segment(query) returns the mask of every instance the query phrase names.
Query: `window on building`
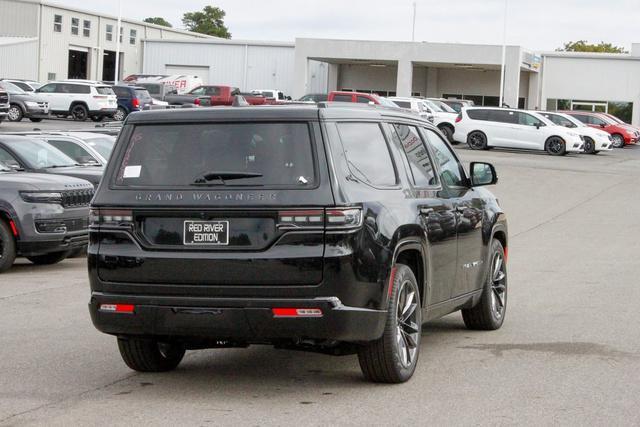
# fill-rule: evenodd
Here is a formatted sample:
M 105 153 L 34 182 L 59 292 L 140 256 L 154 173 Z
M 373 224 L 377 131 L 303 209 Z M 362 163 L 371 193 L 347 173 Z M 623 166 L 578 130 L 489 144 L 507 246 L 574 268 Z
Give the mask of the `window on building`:
M 76 35 L 80 34 L 79 33 L 79 25 L 80 21 L 79 18 L 72 18 L 71 21 L 71 34 Z
M 56 80 L 56 73 L 52 73 L 50 71 L 47 75 L 47 80 L 50 81 Z
M 62 15 L 54 15 L 54 32 L 61 32 L 62 30 Z
M 106 40 L 108 41 L 112 41 L 113 39 L 113 25 L 109 24 L 107 24 L 106 27 Z
M 499 97 L 497 96 L 484 96 L 484 101 L 483 105 L 486 106 L 499 106 Z
M 119 36 L 119 42 L 122 43 L 123 41 L 123 35 L 124 29 L 121 25 L 120 27 Z
M 137 30 L 133 29 L 130 30 L 130 35 L 129 42 L 131 45 L 135 45 L 136 43 L 137 34 Z
M 391 186 L 397 183 L 395 170 L 387 143 L 380 126 L 376 123 L 339 123 L 338 128 L 348 166 L 351 173 L 356 179 L 373 186 Z
M 88 20 L 84 20 L 83 23 L 83 36 L 86 37 L 90 37 L 91 23 L 92 22 Z

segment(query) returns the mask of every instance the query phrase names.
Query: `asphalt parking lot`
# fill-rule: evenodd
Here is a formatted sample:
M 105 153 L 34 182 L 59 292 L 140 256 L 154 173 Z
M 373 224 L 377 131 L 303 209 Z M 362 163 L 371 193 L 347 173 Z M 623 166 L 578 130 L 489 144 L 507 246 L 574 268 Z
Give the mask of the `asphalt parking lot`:
M 85 259 L 69 259 L 57 265 L 37 267 L 23 260 L 0 278 L 0 424 L 95 425 L 106 424 L 227 425 L 340 424 L 399 425 L 416 424 L 447 425 L 583 425 L 588 424 L 631 425 L 640 423 L 638 407 L 640 360 L 640 324 L 638 320 L 640 231 L 640 146 L 592 156 L 574 155 L 558 158 L 543 154 L 503 151 L 474 152 L 460 146 L 457 150 L 465 162 L 475 159 L 494 163 L 501 181 L 493 190 L 508 214 L 510 228 L 508 313 L 503 329 L 493 332 L 466 331 L 459 312 L 424 326 L 421 359 L 412 381 L 401 385 L 374 385 L 363 381 L 355 355 L 340 358 L 254 346 L 247 349 L 191 351 L 176 371 L 162 374 L 141 374 L 130 371 L 121 361 L 114 338 L 99 333 L 92 327 L 87 308 L 89 296 Z M 9 131 L 12 125 L 3 122 L 0 131 Z

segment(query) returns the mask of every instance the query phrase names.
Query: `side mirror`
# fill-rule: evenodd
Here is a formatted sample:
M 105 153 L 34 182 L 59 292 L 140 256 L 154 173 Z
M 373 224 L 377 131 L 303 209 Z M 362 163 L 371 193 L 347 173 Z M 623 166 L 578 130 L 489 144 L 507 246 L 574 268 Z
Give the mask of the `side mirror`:
M 605 128 L 606 126 L 606 124 L 605 123 L 601 123 L 600 126 L 601 128 Z
M 23 168 L 21 166 L 16 160 L 12 159 L 6 159 L 8 160 L 4 160 L 4 164 L 13 170 L 19 170 Z
M 489 163 L 479 162 L 471 162 L 470 168 L 471 186 L 474 187 L 490 185 L 495 185 L 498 181 L 497 174 L 493 165 Z
M 546 126 L 545 124 L 541 122 L 537 122 L 535 125 L 536 129 L 540 129 L 541 127 Z

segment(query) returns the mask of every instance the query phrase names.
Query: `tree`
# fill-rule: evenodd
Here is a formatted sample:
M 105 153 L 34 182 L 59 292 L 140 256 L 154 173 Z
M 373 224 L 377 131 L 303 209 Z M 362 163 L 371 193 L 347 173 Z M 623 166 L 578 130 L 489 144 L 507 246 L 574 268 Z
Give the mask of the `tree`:
M 143 22 L 154 24 L 167 27 L 172 28 L 172 24 L 163 18 L 161 17 L 148 17 L 143 20 Z
M 585 40 L 579 40 L 574 42 L 572 41 L 564 44 L 564 47 L 556 49 L 556 51 L 577 52 L 587 52 L 610 53 L 628 53 L 623 47 L 615 46 L 610 43 L 606 43 L 602 41 L 598 44 L 590 44 Z
M 230 39 L 231 35 L 224 23 L 224 18 L 226 14 L 223 10 L 217 7 L 209 6 L 205 6 L 202 11 L 184 13 L 182 22 L 186 29 L 194 32 Z

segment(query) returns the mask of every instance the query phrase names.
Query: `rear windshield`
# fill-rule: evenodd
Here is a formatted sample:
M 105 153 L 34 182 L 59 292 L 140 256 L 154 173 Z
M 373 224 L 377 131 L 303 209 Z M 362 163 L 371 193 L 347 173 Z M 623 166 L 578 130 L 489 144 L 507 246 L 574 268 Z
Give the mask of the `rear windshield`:
M 149 99 L 151 98 L 150 94 L 147 89 L 135 89 L 135 93 L 137 98 L 142 99 Z
M 156 95 L 160 95 L 161 93 L 161 85 L 153 84 L 142 84 L 139 86 L 145 87 L 149 93 L 149 94 Z
M 134 129 L 116 179 L 116 185 L 131 187 L 180 187 L 217 186 L 259 186 L 309 188 L 315 186 L 316 176 L 309 127 L 307 123 L 211 123 L 197 124 L 140 125 Z

